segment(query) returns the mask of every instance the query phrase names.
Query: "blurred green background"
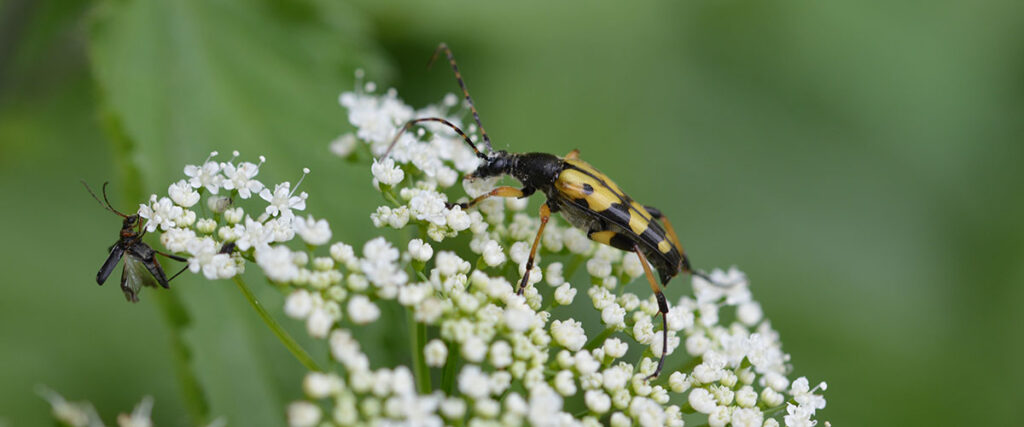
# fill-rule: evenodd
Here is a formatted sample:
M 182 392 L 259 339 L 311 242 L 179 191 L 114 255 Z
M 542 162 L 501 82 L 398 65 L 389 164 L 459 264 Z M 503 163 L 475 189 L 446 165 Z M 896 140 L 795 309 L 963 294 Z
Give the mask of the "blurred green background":
M 169 292 L 147 290 L 136 305 L 125 303 L 114 279 L 99 289 L 92 280 L 119 228 L 119 219 L 98 207 L 77 181 L 112 182 L 114 204 L 125 210 L 182 176 L 182 167 L 216 151 L 268 156 L 263 182 L 295 181 L 303 165 L 314 170 L 302 188 L 311 194 L 308 212 L 330 219 L 335 237 L 358 245 L 374 233 L 367 217 L 380 199 L 369 186 L 368 168 L 327 157 L 327 143 L 349 127 L 336 95 L 350 88 L 355 67 L 417 106 L 458 90 L 448 69 L 423 67 L 439 41 L 451 44 L 489 132 L 499 149 L 564 153 L 575 148 L 637 198 L 669 214 L 697 267 L 739 266 L 751 276 L 753 289 L 792 357 L 796 375 L 829 382 L 828 406 L 819 416 L 838 425 L 1020 425 L 1022 409 L 1024 298 L 1024 3 L 1017 1 L 844 2 L 796 1 L 578 2 L 340 2 L 328 0 L 62 1 L 0 0 L 0 218 L 5 242 L 0 297 L 0 425 L 46 425 L 49 408 L 32 390 L 43 383 L 71 399 L 91 399 L 108 422 L 149 393 L 156 398 L 155 419 L 160 426 L 189 423 L 174 375 L 169 326 L 159 311 Z M 270 334 L 232 284 L 182 277 L 172 287 L 193 317 L 186 336 L 214 413 L 235 425 L 275 425 L 283 420 L 283 404 L 299 396 L 301 368 Z M 275 289 L 250 280 L 267 306 L 276 311 L 283 300 Z M 116 144 L 133 144 L 136 153 L 129 164 L 114 156 Z M 668 288 L 673 299 L 690 291 L 686 284 Z M 142 180 L 130 180 L 130 164 L 139 165 Z M 383 342 L 369 352 L 393 358 Z M 295 335 L 304 336 L 302 325 L 285 320 Z

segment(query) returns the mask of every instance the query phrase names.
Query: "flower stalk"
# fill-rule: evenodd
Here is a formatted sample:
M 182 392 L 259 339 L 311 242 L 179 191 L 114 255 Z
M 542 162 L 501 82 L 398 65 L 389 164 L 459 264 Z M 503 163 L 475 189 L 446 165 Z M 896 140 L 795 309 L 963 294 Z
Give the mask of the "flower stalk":
M 285 347 L 296 359 L 300 363 L 310 371 L 320 372 L 322 370 L 307 352 L 267 311 L 256 297 L 248 286 L 240 276 L 236 276 L 231 278 L 243 295 L 267 326 Z

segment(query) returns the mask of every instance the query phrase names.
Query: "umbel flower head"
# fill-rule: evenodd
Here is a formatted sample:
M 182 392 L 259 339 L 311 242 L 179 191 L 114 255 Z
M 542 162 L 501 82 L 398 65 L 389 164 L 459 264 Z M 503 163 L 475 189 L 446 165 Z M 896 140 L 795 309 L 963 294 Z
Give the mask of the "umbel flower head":
M 638 256 L 590 241 L 583 232 L 556 219 L 548 224 L 524 295 L 515 294 L 540 220 L 525 211 L 528 200 L 491 198 L 466 211 L 454 203 L 488 192 L 497 180 L 462 180 L 480 162 L 459 136 L 443 125 L 428 123 L 400 136 L 388 158 L 379 160 L 399 128 L 414 117 L 442 117 L 461 128 L 466 111 L 451 94 L 443 102 L 417 110 L 402 103 L 394 89 L 378 94 L 372 82 L 339 97 L 355 130 L 331 142 L 330 153 L 370 166 L 368 180 L 382 194 L 382 204 L 367 208 L 367 223 L 377 228 L 399 230 L 404 239 L 377 237 L 358 245 L 333 240 L 329 221 L 317 217 L 315 200 L 286 182 L 265 186 L 257 180 L 259 169 L 269 163 L 221 162 L 211 160 L 185 168 L 186 177 L 168 187 L 169 197 L 152 196 L 139 212 L 169 251 L 188 255 L 190 270 L 212 280 L 236 277 L 250 261 L 286 293 L 285 315 L 304 323 L 309 336 L 326 341 L 337 369 L 309 372 L 302 381 L 305 396 L 287 406 L 287 424 L 295 426 L 386 424 L 390 425 L 684 425 L 684 417 L 714 426 L 812 426 L 816 411 L 825 407 L 823 382 L 814 387 L 805 377 L 793 378 L 789 355 L 751 292 L 746 276 L 735 268 L 710 272 L 711 281 L 735 284 L 724 289 L 698 277 L 692 279 L 693 294 L 673 298 L 665 331 L 656 320 L 659 305 L 643 281 L 644 269 Z M 407 354 L 411 365 L 387 365 L 369 354 L 352 330 L 381 321 L 408 326 L 409 348 L 387 348 L 391 354 Z M 403 308 L 409 321 L 385 319 L 385 306 Z M 656 379 L 648 380 L 662 351 L 668 354 L 664 372 Z

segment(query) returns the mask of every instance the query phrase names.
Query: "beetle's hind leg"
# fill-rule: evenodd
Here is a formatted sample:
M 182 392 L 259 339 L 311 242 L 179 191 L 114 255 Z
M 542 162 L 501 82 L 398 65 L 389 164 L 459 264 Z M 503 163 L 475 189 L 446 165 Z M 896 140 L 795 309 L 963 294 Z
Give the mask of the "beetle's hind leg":
M 667 324 L 668 304 L 664 295 L 657 283 L 646 257 L 637 245 L 634 244 L 632 251 L 637 254 L 644 269 L 645 274 L 658 303 L 659 311 L 662 317 L 663 322 L 663 331 L 662 350 L 655 372 L 646 378 L 648 380 L 658 377 L 664 365 L 665 359 L 668 352 L 668 336 L 669 332 Z
M 188 259 L 186 258 L 156 250 L 153 251 L 158 254 L 173 260 L 181 262 L 186 262 L 186 265 L 180 270 L 168 279 L 167 280 L 168 283 L 173 280 L 187 269 L 188 269 Z
M 534 264 L 536 253 L 538 249 L 542 234 L 551 216 L 551 210 L 547 203 L 543 203 L 540 208 L 540 226 L 532 246 L 527 262 L 525 272 L 518 288 L 517 293 L 519 295 L 523 295 L 526 286 L 527 286 L 530 274 Z

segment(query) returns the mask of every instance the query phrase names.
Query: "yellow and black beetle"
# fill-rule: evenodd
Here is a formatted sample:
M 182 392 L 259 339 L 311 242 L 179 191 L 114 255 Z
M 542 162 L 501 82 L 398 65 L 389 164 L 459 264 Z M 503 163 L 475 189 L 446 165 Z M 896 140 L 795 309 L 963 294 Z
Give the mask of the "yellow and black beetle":
M 522 188 L 501 186 L 466 203 L 456 204 L 467 209 L 490 197 L 527 197 L 539 190 L 548 197 L 540 209 L 540 226 L 532 246 L 518 293 L 522 294 L 528 282 L 541 236 L 552 213 L 560 213 L 572 225 L 586 232 L 589 239 L 638 255 L 658 304 L 663 322 L 663 349 L 656 370 L 649 378 L 657 377 L 663 367 L 667 346 L 667 322 L 668 304 L 651 270 L 651 265 L 658 272 L 663 286 L 682 271 L 711 281 L 707 276 L 692 269 L 675 232 L 667 218 L 656 208 L 639 204 L 623 192 L 612 180 L 579 158 L 579 150 L 574 150 L 564 157 L 543 153 L 510 153 L 503 150 L 494 151 L 457 66 L 451 51 L 446 44 L 440 43 L 431 60 L 432 64 L 441 51 L 445 52 L 483 138 L 486 153 L 480 151 L 467 135 L 454 124 L 442 118 L 431 117 L 409 120 L 398 133 L 384 155 L 385 158 L 403 133 L 416 123 L 432 121 L 442 123 L 460 135 L 483 162 L 466 179 L 482 178 L 509 175 L 522 183 Z

